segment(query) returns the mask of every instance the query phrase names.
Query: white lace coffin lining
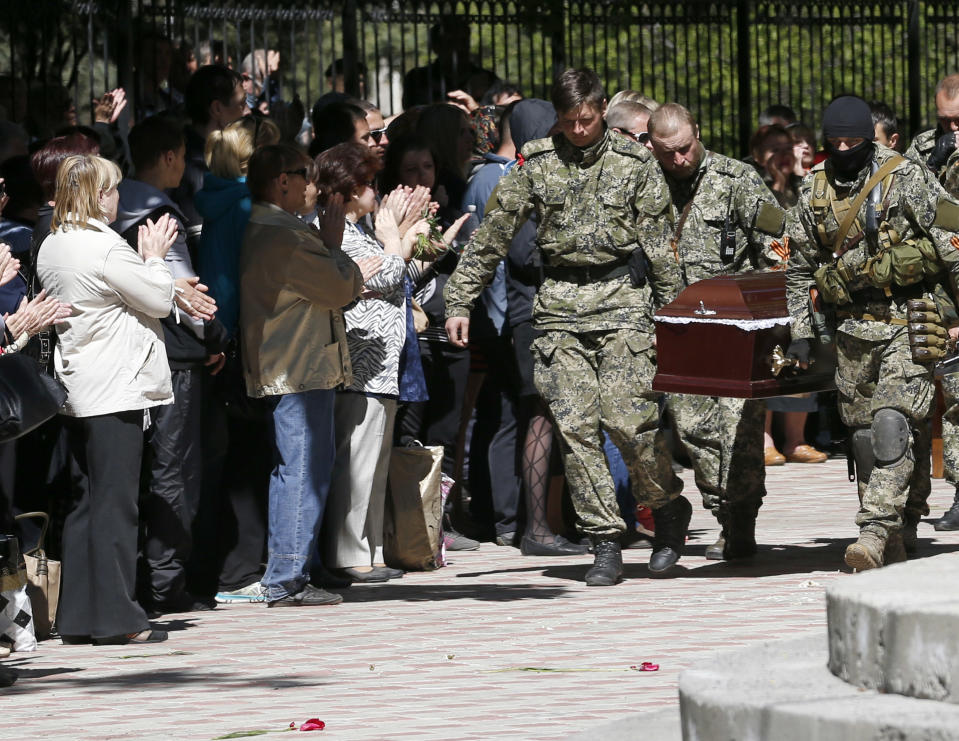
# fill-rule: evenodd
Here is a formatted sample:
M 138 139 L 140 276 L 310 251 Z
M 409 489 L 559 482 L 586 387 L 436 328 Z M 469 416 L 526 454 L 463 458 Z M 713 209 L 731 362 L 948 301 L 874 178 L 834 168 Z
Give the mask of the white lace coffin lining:
M 746 331 L 753 331 L 772 328 L 778 326 L 790 325 L 792 319 L 788 316 L 763 319 L 751 319 L 747 320 L 709 317 L 686 317 L 664 316 L 654 315 L 654 321 L 673 324 L 716 324 L 734 326 Z

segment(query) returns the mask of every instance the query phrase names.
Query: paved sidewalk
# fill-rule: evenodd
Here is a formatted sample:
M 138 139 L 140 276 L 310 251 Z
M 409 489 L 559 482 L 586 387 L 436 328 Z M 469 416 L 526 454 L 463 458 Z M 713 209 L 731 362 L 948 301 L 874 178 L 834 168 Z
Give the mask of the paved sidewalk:
M 586 588 L 581 580 L 591 558 L 523 558 L 517 550 L 484 543 L 480 551 L 452 554 L 452 565 L 435 573 L 409 574 L 400 581 L 350 588 L 344 604 L 329 608 L 267 609 L 262 605 L 223 606 L 212 612 L 169 617 L 158 624 L 172 631 L 170 641 L 153 646 L 90 647 L 44 642 L 37 653 L 12 655 L 21 679 L 4 693 L 1 739 L 210 739 L 241 731 L 266 730 L 271 739 L 291 723 L 318 717 L 327 729 L 305 738 L 445 741 L 456 739 L 558 739 L 624 715 L 676 705 L 677 674 L 708 652 L 825 627 L 823 589 L 831 580 L 844 578 L 843 549 L 855 536 L 855 486 L 847 481 L 845 460 L 819 465 L 792 465 L 768 469 L 768 497 L 757 528 L 761 551 L 751 564 L 733 566 L 704 560 L 702 551 L 716 536 L 715 522 L 700 506 L 689 470 L 682 476 L 695 509 L 684 574 L 672 580 L 650 580 L 646 568 L 649 550 L 626 551 L 626 582 L 614 588 Z M 959 533 L 936 533 L 928 520 L 920 525 L 921 556 L 959 550 Z M 953 497 L 943 481 L 933 481 L 932 517 L 939 517 Z M 646 660 L 660 664 L 659 672 L 640 673 L 629 668 Z

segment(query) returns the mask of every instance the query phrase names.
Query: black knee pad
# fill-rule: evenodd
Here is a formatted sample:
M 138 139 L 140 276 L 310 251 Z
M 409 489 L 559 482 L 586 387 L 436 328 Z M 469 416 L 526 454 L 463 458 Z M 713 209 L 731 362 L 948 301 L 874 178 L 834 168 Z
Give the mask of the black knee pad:
M 905 415 L 896 410 L 888 408 L 882 408 L 874 415 L 871 427 L 872 447 L 876 466 L 886 468 L 896 467 L 909 453 L 912 439 L 910 429 L 909 421 Z

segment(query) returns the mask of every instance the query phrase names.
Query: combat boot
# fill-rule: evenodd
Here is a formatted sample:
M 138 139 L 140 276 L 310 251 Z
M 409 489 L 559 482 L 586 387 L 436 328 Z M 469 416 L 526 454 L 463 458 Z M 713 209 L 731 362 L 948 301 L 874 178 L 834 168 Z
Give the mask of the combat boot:
M 723 560 L 725 556 L 728 533 L 729 513 L 728 506 L 723 502 L 714 513 L 721 527 L 721 532 L 714 543 L 705 548 L 704 555 L 707 560 Z
M 883 559 L 884 565 L 903 562 L 907 561 L 907 549 L 904 543 L 904 538 L 903 533 L 896 533 L 888 536 L 883 554 Z
M 717 539 L 714 543 L 706 547 L 704 554 L 707 560 L 724 560 L 726 551 L 727 541 L 727 536 L 725 528 L 724 528 Z
M 942 518 L 935 523 L 934 527 L 936 531 L 950 531 L 959 530 L 959 486 L 957 486 L 955 497 L 950 509 L 945 512 Z
M 648 564 L 649 571 L 656 576 L 662 575 L 676 564 L 684 552 L 686 535 L 692 512 L 692 506 L 686 498 L 680 495 L 668 504 L 653 511 L 655 523 L 655 535 L 653 545 L 653 551 Z
M 871 531 L 860 531 L 858 541 L 848 546 L 845 552 L 845 561 L 847 565 L 858 571 L 881 567 L 883 563 L 883 554 L 885 547 L 885 541 L 883 537 Z
M 611 586 L 616 584 L 622 579 L 623 567 L 620 543 L 615 541 L 603 540 L 594 543 L 594 565 L 586 572 L 585 581 L 588 586 Z

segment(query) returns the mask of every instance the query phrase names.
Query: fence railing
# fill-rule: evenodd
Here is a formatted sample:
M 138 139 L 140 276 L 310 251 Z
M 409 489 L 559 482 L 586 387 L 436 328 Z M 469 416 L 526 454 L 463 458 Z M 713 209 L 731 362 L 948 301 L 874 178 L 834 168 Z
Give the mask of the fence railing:
M 814 128 L 828 100 L 847 91 L 885 102 L 901 115 L 906 133 L 914 133 L 934 119 L 932 87 L 942 75 L 959 70 L 959 5 L 952 0 L 797 1 L 771 0 L 727 0 L 683 2 L 615 0 L 490 0 L 358 2 L 354 0 L 315 0 L 311 3 L 234 0 L 37 0 L 4 3 L 0 13 L 0 104 L 10 119 L 27 121 L 38 137 L 57 125 L 72 100 L 82 122 L 89 118 L 91 98 L 119 84 L 125 86 L 141 112 L 156 105 L 155 97 L 179 86 L 177 55 L 190 48 L 195 56 L 238 65 L 255 48 L 280 51 L 281 93 L 287 100 L 297 93 L 307 106 L 335 86 L 369 98 L 388 114 L 402 109 L 404 75 L 415 67 L 427 67 L 437 54 L 430 44 L 431 29 L 439 25 L 478 66 L 518 85 L 526 95 L 546 97 L 554 72 L 567 66 L 595 67 L 611 92 L 626 88 L 637 89 L 658 100 L 682 101 L 697 114 L 707 146 L 732 155 L 743 154 L 760 111 L 771 103 L 788 103 Z

